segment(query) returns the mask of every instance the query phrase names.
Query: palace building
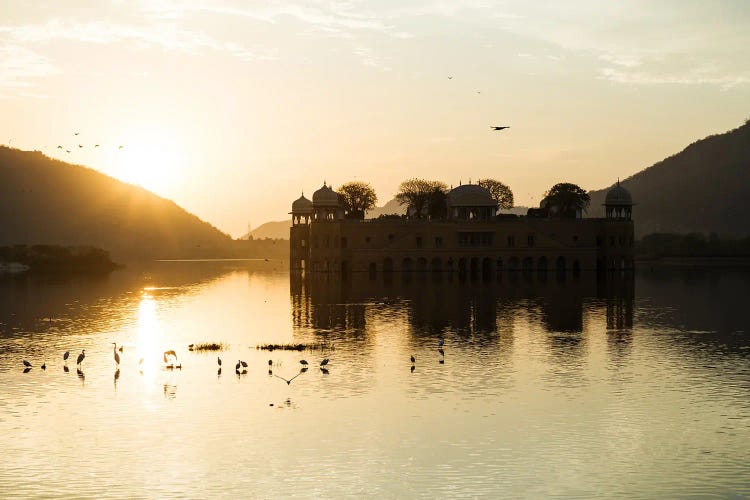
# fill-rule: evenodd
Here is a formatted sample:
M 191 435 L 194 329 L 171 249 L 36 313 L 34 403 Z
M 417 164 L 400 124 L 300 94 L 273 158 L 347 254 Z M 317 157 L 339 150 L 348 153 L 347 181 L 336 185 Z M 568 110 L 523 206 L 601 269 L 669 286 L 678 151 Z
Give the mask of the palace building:
M 302 196 L 292 203 L 292 226 L 290 230 L 290 269 L 327 273 L 413 271 L 476 273 L 484 274 L 505 271 L 599 271 L 632 269 L 634 260 L 634 226 L 631 218 L 633 202 L 630 193 L 618 183 L 606 194 L 604 218 L 562 217 L 555 213 L 555 207 L 544 206 L 533 211 L 534 215 L 520 216 L 497 214 L 497 204 L 488 190 L 476 184 L 461 185 L 449 191 L 447 198 L 447 218 L 382 217 L 377 219 L 347 219 L 336 192 L 325 184 L 315 192 L 310 200 Z

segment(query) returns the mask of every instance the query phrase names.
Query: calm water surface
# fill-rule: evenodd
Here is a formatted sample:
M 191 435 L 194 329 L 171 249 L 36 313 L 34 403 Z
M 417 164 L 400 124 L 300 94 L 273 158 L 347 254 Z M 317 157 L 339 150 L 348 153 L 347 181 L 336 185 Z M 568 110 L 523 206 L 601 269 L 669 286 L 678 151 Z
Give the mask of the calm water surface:
M 241 497 L 266 498 L 293 497 L 627 497 L 750 496 L 750 340 L 746 334 L 750 272 L 723 270 L 648 270 L 599 285 L 590 276 L 503 276 L 500 282 L 396 275 L 389 279 L 355 276 L 346 281 L 292 279 L 279 262 L 164 262 L 142 269 L 127 269 L 99 279 L 2 278 L 0 287 L 0 497 Z M 324 343 L 323 350 L 296 352 L 256 350 L 258 343 Z M 188 352 L 188 343 L 226 342 L 220 374 L 215 353 Z M 161 355 L 174 348 L 183 370 L 166 370 Z M 124 346 L 119 374 L 114 364 L 111 341 Z M 274 375 L 289 378 L 299 373 L 303 357 L 311 367 L 288 384 Z M 248 362 L 247 374 L 234 373 L 238 358 Z M 79 374 L 75 358 L 82 348 L 87 353 Z M 327 374 L 317 367 L 323 357 L 330 358 Z M 67 372 L 61 354 L 71 351 Z M 440 338 L 445 338 L 444 356 L 437 351 Z M 23 358 L 35 366 L 24 374 Z

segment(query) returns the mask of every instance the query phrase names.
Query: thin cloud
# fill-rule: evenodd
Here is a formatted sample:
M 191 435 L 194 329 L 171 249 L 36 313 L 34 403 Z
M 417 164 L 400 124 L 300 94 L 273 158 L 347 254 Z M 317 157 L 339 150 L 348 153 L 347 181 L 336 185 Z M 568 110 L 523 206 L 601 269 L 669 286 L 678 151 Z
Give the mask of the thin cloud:
M 44 94 L 36 91 L 37 82 L 41 79 L 60 73 L 60 69 L 53 64 L 49 59 L 27 48 L 17 45 L 7 44 L 0 46 L 0 98 L 22 97 L 43 98 L 49 97 Z

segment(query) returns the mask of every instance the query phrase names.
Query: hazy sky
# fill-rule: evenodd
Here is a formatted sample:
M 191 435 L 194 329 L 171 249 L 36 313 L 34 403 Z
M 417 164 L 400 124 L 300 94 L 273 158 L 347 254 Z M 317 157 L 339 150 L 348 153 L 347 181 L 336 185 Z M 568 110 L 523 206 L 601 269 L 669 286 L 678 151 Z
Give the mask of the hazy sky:
M 335 186 L 352 179 L 372 182 L 382 203 L 391 198 L 401 180 L 419 175 L 453 184 L 491 175 L 511 185 L 519 205 L 537 204 L 542 193 L 557 181 L 575 182 L 588 189 L 601 188 L 642 169 L 702 137 L 740 126 L 750 115 L 750 3 L 746 1 L 641 0 L 429 1 L 356 1 L 260 2 L 219 0 L 63 1 L 0 0 L 0 141 L 92 167 L 165 196 L 236 237 L 245 232 L 247 224 L 283 219 L 303 188 L 308 196 L 326 180 Z M 509 131 L 490 132 L 489 125 L 511 125 Z

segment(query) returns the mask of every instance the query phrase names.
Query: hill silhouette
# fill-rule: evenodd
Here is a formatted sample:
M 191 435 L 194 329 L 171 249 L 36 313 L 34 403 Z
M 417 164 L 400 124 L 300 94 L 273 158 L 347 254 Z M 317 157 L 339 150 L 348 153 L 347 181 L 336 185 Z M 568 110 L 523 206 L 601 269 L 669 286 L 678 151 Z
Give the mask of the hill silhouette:
M 290 235 L 290 228 L 292 224 L 291 218 L 290 220 L 276 221 L 270 221 L 262 224 L 243 236 L 242 239 L 246 239 L 252 236 L 252 238 L 257 239 L 271 238 L 272 239 L 284 239 L 288 240 Z
M 121 261 L 140 259 L 217 256 L 233 246 L 233 239 L 208 223 L 189 213 L 171 201 L 160 197 L 142 188 L 125 183 L 83 166 L 70 164 L 47 157 L 40 152 L 29 152 L 0 146 L 0 219 L 2 226 L 0 233 L 0 245 L 45 244 L 71 246 L 92 245 L 109 251 L 113 259 Z
M 635 204 L 633 216 L 637 238 L 653 233 L 710 233 L 738 237 L 750 235 L 750 171 L 750 121 L 746 121 L 744 125 L 722 134 L 709 136 L 693 143 L 680 152 L 665 159 L 621 182 L 623 186 L 631 192 Z M 604 217 L 603 201 L 609 188 L 590 192 L 591 200 L 588 216 Z

